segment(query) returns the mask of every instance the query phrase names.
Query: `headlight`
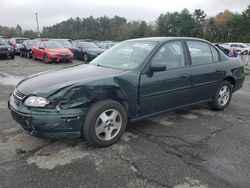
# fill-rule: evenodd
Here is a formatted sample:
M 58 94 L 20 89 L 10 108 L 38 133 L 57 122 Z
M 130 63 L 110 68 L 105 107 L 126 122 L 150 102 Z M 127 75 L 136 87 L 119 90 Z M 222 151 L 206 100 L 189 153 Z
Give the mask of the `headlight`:
M 40 97 L 34 96 L 30 96 L 24 101 L 24 105 L 30 107 L 43 107 L 47 105 L 47 103 L 48 105 L 50 101 L 47 100 L 47 99 Z
M 10 47 L 9 46 L 8 51 L 12 51 L 12 48 Z

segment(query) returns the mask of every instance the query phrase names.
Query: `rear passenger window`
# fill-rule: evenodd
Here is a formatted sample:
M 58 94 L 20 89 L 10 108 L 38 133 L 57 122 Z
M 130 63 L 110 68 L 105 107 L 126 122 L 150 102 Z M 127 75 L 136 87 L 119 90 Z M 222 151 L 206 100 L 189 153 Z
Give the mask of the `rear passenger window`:
M 187 41 L 188 48 L 191 56 L 192 64 L 192 65 L 196 65 L 212 63 L 213 61 L 213 59 L 209 45 L 209 44 L 203 42 L 197 41 Z
M 214 62 L 218 62 L 219 60 L 219 55 L 217 50 L 212 46 L 211 47 L 211 51 L 213 56 L 213 60 Z
M 165 64 L 167 69 L 170 69 L 183 67 L 185 66 L 185 62 L 184 55 L 181 42 L 168 42 L 162 46 L 152 59 L 152 64 L 155 63 L 160 63 Z

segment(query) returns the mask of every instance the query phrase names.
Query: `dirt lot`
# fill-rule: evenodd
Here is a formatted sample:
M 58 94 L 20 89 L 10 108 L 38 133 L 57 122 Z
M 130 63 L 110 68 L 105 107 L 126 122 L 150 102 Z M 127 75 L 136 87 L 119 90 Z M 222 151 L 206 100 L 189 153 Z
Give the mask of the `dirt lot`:
M 223 112 L 210 111 L 207 106 L 203 106 L 160 115 L 128 126 L 126 133 L 118 143 L 108 148 L 97 149 L 90 147 L 83 139 L 54 141 L 44 140 L 30 136 L 20 130 L 16 122 L 12 120 L 7 105 L 8 94 L 14 89 L 16 83 L 25 76 L 38 72 L 73 65 L 71 64 L 46 65 L 41 62 L 18 57 L 14 60 L 0 60 L 0 187 L 98 187 L 167 187 L 184 188 L 195 187 L 199 188 L 212 187 L 250 187 L 250 84 L 250 76 L 246 80 L 243 89 L 235 93 L 229 107 Z M 76 61 L 72 64 L 81 64 L 81 61 Z

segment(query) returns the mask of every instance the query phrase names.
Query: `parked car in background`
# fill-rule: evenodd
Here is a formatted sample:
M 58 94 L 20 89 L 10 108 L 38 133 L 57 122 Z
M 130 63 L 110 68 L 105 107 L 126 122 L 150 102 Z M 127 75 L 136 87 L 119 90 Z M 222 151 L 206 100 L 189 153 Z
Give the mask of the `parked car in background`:
M 15 57 L 14 51 L 12 46 L 10 45 L 9 44 L 4 38 L 0 38 L 0 57 L 7 58 L 9 58 L 14 59 Z
M 68 48 L 72 47 L 72 43 L 71 41 L 70 43 L 71 39 L 49 39 L 49 41 L 53 42 L 57 42 L 61 44 L 63 47 Z
M 128 121 L 136 121 L 159 113 L 178 109 L 203 103 L 208 103 L 214 110 L 224 110 L 229 104 L 233 93 L 242 87 L 245 77 L 243 73 L 243 64 L 240 59 L 228 57 L 210 43 L 202 39 L 177 37 L 158 37 L 129 40 L 122 42 L 101 55 L 88 64 L 71 67 L 65 69 L 55 70 L 30 76 L 19 83 L 9 98 L 8 106 L 11 111 L 12 116 L 25 131 L 34 136 L 55 138 L 70 136 L 84 136 L 89 143 L 99 147 L 108 146 L 118 141 L 125 130 Z
M 245 55 L 249 53 L 250 49 L 250 48 L 247 44 L 243 43 L 224 43 L 226 44 L 221 44 L 221 46 L 225 49 L 230 51 L 233 47 L 234 50 L 237 50 L 235 51 L 242 54 L 246 54 Z
M 75 57 L 75 58 L 82 59 L 86 62 L 88 62 L 92 60 L 101 54 L 105 51 L 104 49 L 100 49 L 94 42 L 86 42 L 76 41 L 78 42 L 73 42 L 73 47 L 75 48 L 71 48 L 71 51 L 74 53 Z
M 22 45 L 25 40 L 29 40 L 29 38 L 10 38 L 9 41 L 12 46 L 14 50 L 15 55 L 16 54 L 20 54 L 20 48 L 24 46 Z
M 23 46 L 20 48 L 19 52 L 20 50 L 20 56 L 22 57 L 26 57 L 30 59 L 31 57 L 32 59 L 33 54 L 32 56 L 32 51 L 33 47 L 37 46 L 38 42 L 37 40 L 26 40 L 23 42 Z
M 39 42 L 37 46 L 32 48 L 33 58 L 34 60 L 39 59 L 39 60 L 43 60 L 44 63 L 61 62 L 68 62 L 72 61 L 74 57 L 73 54 L 69 49 L 65 48 L 60 44 L 56 42 L 51 42 L 47 41 L 49 42 Z
M 41 41 L 39 42 L 49 41 L 51 39 L 49 38 L 36 38 L 33 40 Z
M 111 41 L 102 41 L 97 44 L 101 49 L 106 49 L 106 50 L 111 48 L 112 47 L 118 43 Z

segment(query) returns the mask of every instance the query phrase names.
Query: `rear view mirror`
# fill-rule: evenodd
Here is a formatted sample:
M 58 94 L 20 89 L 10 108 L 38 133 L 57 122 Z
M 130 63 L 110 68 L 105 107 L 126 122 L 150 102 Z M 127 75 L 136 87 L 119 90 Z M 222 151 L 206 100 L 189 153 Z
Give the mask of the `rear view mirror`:
M 150 69 L 151 71 L 156 72 L 165 71 L 166 69 L 166 65 L 161 63 L 155 63 L 150 65 Z

